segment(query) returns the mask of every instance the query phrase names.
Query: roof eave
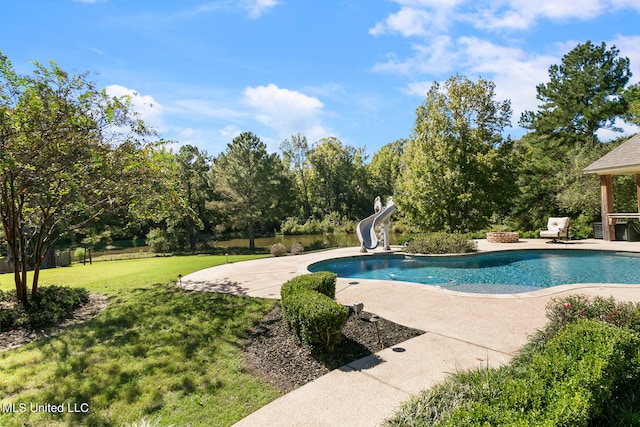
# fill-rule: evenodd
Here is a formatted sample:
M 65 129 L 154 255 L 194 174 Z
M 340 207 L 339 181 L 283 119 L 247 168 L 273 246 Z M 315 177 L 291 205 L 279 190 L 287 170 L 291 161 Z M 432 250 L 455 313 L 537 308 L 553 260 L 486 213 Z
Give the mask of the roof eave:
M 592 168 L 594 169 L 586 168 L 582 170 L 584 174 L 612 175 L 636 174 L 640 174 L 640 163 L 635 165 L 631 165 L 623 167 L 613 168 Z

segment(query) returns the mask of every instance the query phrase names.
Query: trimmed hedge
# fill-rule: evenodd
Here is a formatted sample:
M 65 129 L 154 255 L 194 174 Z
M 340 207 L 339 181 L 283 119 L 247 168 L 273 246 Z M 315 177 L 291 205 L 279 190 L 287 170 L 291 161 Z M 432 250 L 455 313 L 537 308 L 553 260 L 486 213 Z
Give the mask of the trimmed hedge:
M 334 301 L 336 275 L 329 272 L 319 272 L 296 277 L 283 284 L 281 291 L 281 302 L 285 326 L 293 334 L 296 341 L 314 351 L 324 351 L 329 353 L 333 352 L 335 345 L 342 339 L 342 330 L 348 319 L 348 308 Z
M 595 418 L 601 415 L 615 390 L 625 379 L 628 373 L 637 369 L 640 349 L 640 336 L 627 329 L 622 329 L 597 321 L 580 319 L 567 325 L 549 340 L 542 351 L 534 354 L 530 362 L 522 372 L 504 383 L 501 395 L 497 399 L 476 401 L 466 406 L 458 407 L 443 424 L 448 426 L 463 425 L 504 425 L 586 426 Z
M 294 333 L 297 342 L 312 350 L 319 350 L 332 353 L 336 344 L 340 342 L 342 335 L 342 329 L 346 324 L 348 316 L 348 308 L 317 292 L 306 290 L 300 290 L 288 299 L 287 319 L 286 323 L 290 331 Z
M 291 293 L 304 289 L 318 292 L 334 300 L 335 296 L 336 274 L 329 272 L 317 272 L 294 277 L 281 286 L 281 298 L 284 299 Z

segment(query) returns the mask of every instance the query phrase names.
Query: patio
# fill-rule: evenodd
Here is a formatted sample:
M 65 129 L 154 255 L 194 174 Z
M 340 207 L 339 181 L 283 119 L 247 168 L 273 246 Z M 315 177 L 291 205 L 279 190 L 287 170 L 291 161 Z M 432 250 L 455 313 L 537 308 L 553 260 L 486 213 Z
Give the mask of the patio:
M 340 303 L 349 304 L 359 301 L 364 303 L 365 310 L 397 323 L 426 331 L 423 335 L 345 366 L 283 396 L 240 421 L 237 426 L 273 425 L 286 426 L 331 426 L 345 424 L 356 426 L 379 425 L 401 403 L 412 395 L 441 381 L 450 373 L 475 367 L 498 366 L 508 362 L 535 331 L 546 324 L 545 307 L 550 299 L 572 293 L 611 296 L 621 300 L 640 301 L 640 288 L 636 285 L 613 285 L 587 284 L 560 286 L 523 294 L 505 295 L 466 294 L 412 283 L 371 280 L 349 280 L 338 278 L 335 296 Z M 206 269 L 181 278 L 183 288 L 203 291 L 222 292 L 265 298 L 278 298 L 280 285 L 293 276 L 306 273 L 308 264 L 329 258 L 359 256 L 359 248 L 353 247 L 288 257 L 268 258 Z M 593 249 L 640 252 L 640 242 L 622 242 L 588 239 L 553 246 L 556 250 L 575 249 Z M 544 239 L 524 239 L 515 244 L 489 243 L 485 240 L 478 240 L 479 251 L 549 248 Z

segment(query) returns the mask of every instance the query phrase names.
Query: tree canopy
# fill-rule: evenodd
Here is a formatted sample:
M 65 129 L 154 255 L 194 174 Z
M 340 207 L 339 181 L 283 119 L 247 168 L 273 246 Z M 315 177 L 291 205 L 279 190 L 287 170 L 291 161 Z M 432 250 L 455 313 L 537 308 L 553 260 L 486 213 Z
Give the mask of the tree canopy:
M 230 214 L 233 222 L 247 229 L 251 249 L 255 248 L 255 227 L 269 217 L 272 211 L 277 210 L 286 192 L 282 163 L 276 154 L 269 154 L 264 143 L 255 135 L 250 132 L 243 132 L 229 143 L 225 152 L 214 158 L 210 176 L 211 183 L 215 190 L 222 196 L 222 200 L 214 206 Z
M 35 72 L 29 76 L 18 75 L 7 58 L 0 56 L 0 216 L 13 264 L 17 298 L 24 303 L 28 303 L 26 270 L 33 267 L 34 273 L 31 288 L 32 295 L 37 292 L 40 267 L 48 250 L 63 236 L 100 217 L 119 195 L 130 196 L 131 183 L 128 179 L 144 143 L 140 138 L 148 132 L 143 123 L 137 120 L 131 113 L 126 99 L 111 98 L 103 91 L 97 90 L 86 74 L 74 75 L 66 72 L 53 62 L 46 66 L 35 62 Z
M 404 151 L 402 175 L 399 182 L 397 200 L 399 206 L 413 222 L 428 230 L 468 231 L 478 229 L 485 225 L 496 210 L 511 181 L 508 175 L 507 163 L 501 152 L 507 148 L 510 142 L 504 140 L 501 133 L 509 123 L 511 112 L 510 101 L 495 101 L 495 84 L 481 78 L 476 83 L 467 78 L 457 75 L 448 79 L 442 86 L 437 82 L 432 85 L 423 104 L 417 108 L 414 131 Z M 500 186 L 502 191 L 495 191 Z
M 631 75 L 629 58 L 619 58 L 619 50 L 614 46 L 607 50 L 605 42 L 595 45 L 588 41 L 583 44 L 579 44 L 562 58 L 561 64 L 554 64 L 549 69 L 549 82 L 540 84 L 536 87 L 537 97 L 542 103 L 537 112 L 526 111 L 521 118 L 521 125 L 537 132 L 572 141 L 579 140 L 597 140 L 597 131 L 604 128 L 615 129 L 615 119 L 624 115 L 628 107 L 622 95 Z

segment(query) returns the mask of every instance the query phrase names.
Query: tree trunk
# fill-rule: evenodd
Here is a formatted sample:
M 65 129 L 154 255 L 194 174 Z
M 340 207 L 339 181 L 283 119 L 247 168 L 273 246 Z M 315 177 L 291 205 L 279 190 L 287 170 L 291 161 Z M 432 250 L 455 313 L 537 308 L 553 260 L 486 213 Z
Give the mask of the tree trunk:
M 253 222 L 252 221 L 250 224 L 249 222 L 248 228 L 249 244 L 250 250 L 254 250 L 255 248 L 254 226 Z

